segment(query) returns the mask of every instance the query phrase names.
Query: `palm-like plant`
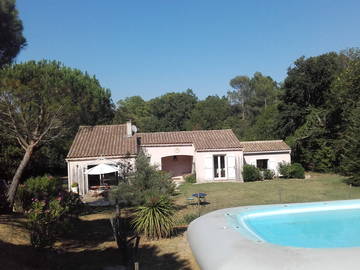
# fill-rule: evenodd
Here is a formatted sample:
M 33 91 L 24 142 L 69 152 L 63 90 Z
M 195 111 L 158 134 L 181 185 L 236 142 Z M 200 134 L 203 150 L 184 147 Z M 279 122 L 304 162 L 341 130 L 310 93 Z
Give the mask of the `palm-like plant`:
M 136 212 L 134 214 L 134 218 L 132 222 L 133 227 L 137 233 L 141 234 L 150 239 L 156 239 L 168 237 L 170 236 L 173 230 L 175 222 L 174 217 L 175 209 L 173 201 L 169 197 L 162 195 L 157 195 L 151 194 L 146 197 L 146 201 L 144 205 L 138 207 Z

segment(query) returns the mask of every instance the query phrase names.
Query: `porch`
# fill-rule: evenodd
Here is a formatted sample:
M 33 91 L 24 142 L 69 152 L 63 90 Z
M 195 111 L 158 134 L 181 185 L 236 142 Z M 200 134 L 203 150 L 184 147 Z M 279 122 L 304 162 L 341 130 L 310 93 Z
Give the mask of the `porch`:
M 175 155 L 171 156 L 161 157 L 161 170 L 165 171 L 169 173 L 170 173 L 173 178 L 178 179 L 182 178 L 182 176 L 193 173 L 194 169 L 193 156 L 187 155 Z

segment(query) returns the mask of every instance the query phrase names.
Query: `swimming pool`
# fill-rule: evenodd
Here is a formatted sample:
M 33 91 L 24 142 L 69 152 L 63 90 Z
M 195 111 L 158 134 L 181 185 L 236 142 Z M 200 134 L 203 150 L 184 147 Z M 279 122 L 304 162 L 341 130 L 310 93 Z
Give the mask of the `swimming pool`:
M 325 269 L 358 269 L 360 264 L 360 204 L 360 200 L 349 200 L 345 201 L 318 202 L 310 203 L 250 206 L 219 210 L 200 217 L 191 223 L 188 230 L 188 239 L 194 255 L 200 266 L 203 270 L 266 269 L 285 269 L 289 270 L 296 269 L 308 270 Z

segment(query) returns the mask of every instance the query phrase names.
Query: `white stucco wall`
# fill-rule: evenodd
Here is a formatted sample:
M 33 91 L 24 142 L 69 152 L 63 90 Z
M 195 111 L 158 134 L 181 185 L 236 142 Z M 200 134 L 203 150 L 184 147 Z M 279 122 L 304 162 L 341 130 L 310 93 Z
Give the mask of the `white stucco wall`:
M 157 166 L 161 170 L 161 158 L 171 156 L 181 156 L 179 155 L 193 156 L 193 163 L 195 167 L 197 182 L 209 182 L 214 181 L 213 171 L 211 179 L 206 176 L 206 169 L 210 170 L 206 167 L 206 159 L 211 158 L 215 155 L 226 155 L 226 168 L 227 166 L 227 157 L 230 156 L 235 158 L 235 177 L 231 179 L 226 178 L 221 180 L 242 181 L 242 177 L 241 172 L 243 161 L 243 151 L 220 151 L 196 152 L 193 145 L 167 145 L 165 146 L 142 146 L 142 148 L 146 154 L 150 157 L 150 163 Z
M 273 170 L 277 176 L 279 173 L 278 169 L 279 163 L 285 162 L 286 163 L 291 163 L 291 158 L 290 151 L 286 151 L 288 152 L 272 152 L 252 153 L 244 153 L 244 158 L 245 164 L 253 165 L 256 166 L 257 160 L 260 159 L 268 159 L 268 169 Z
M 206 182 L 220 181 L 223 180 L 242 181 L 242 176 L 241 172 L 243 164 L 243 151 L 216 151 L 210 152 L 196 152 L 194 157 L 197 182 L 203 183 Z M 235 177 L 231 179 L 227 177 L 225 179 L 217 180 L 214 179 L 214 171 L 213 167 L 209 168 L 206 163 L 206 160 L 211 158 L 212 159 L 214 155 L 225 155 L 226 169 L 228 166 L 228 157 L 230 156 L 235 158 Z M 207 174 L 206 170 L 211 170 L 211 177 L 209 178 Z M 228 172 L 225 173 L 228 177 Z
M 161 158 L 171 156 L 192 156 L 196 174 L 197 182 L 201 183 L 208 182 L 228 180 L 235 181 L 242 181 L 242 173 L 243 163 L 247 164 L 256 165 L 256 159 L 268 159 L 268 168 L 274 171 L 278 176 L 278 164 L 284 162 L 289 163 L 291 162 L 290 151 L 286 152 L 273 152 L 251 153 L 245 153 L 242 151 L 218 151 L 196 152 L 193 145 L 172 145 L 170 146 L 143 146 L 142 148 L 147 155 L 149 156 L 151 164 L 158 166 L 161 170 Z M 108 162 L 112 162 L 116 163 L 121 162 L 128 162 L 135 163 L 135 157 L 128 158 L 111 157 L 104 159 L 77 159 L 67 160 L 68 166 L 68 184 L 69 190 L 73 182 L 79 183 L 79 193 L 82 195 L 88 193 L 88 176 L 84 173 L 89 166 Z M 217 155 L 224 155 L 225 157 L 226 177 L 221 179 L 214 179 L 213 156 Z M 227 177 L 230 175 L 229 170 L 235 173 L 233 177 Z M 233 167 L 229 166 L 228 162 L 233 162 Z
M 89 189 L 88 184 L 88 175 L 84 173 L 87 170 L 88 166 L 101 164 L 102 163 L 109 163 L 109 164 L 121 162 L 129 162 L 134 165 L 135 161 L 135 158 L 126 158 L 110 157 L 112 158 L 100 159 L 77 159 L 67 160 L 68 172 L 68 185 L 69 191 L 72 183 L 78 183 L 79 187 L 79 195 L 83 195 L 87 193 Z

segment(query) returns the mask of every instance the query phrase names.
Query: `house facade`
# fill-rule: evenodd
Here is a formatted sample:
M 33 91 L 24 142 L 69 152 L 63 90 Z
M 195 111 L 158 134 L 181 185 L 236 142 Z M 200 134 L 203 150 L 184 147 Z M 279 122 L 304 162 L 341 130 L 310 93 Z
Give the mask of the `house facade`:
M 135 133 L 136 128 L 128 121 L 125 125 L 114 125 L 84 126 L 80 127 L 67 156 L 69 187 L 74 183 L 78 183 L 80 194 L 86 194 L 91 184 L 86 171 L 93 166 L 102 163 L 120 164 L 125 163 L 133 164 L 139 151 L 143 151 L 149 158 L 151 164 L 156 165 L 159 169 L 169 172 L 174 179 L 180 179 L 185 175 L 195 173 L 197 182 L 232 181 L 242 181 L 242 169 L 244 164 L 251 164 L 264 169 L 271 169 L 278 175 L 278 164 L 282 162 L 289 163 L 291 150 L 282 140 L 270 141 L 240 142 L 231 129 L 221 130 L 209 130 L 147 133 Z

